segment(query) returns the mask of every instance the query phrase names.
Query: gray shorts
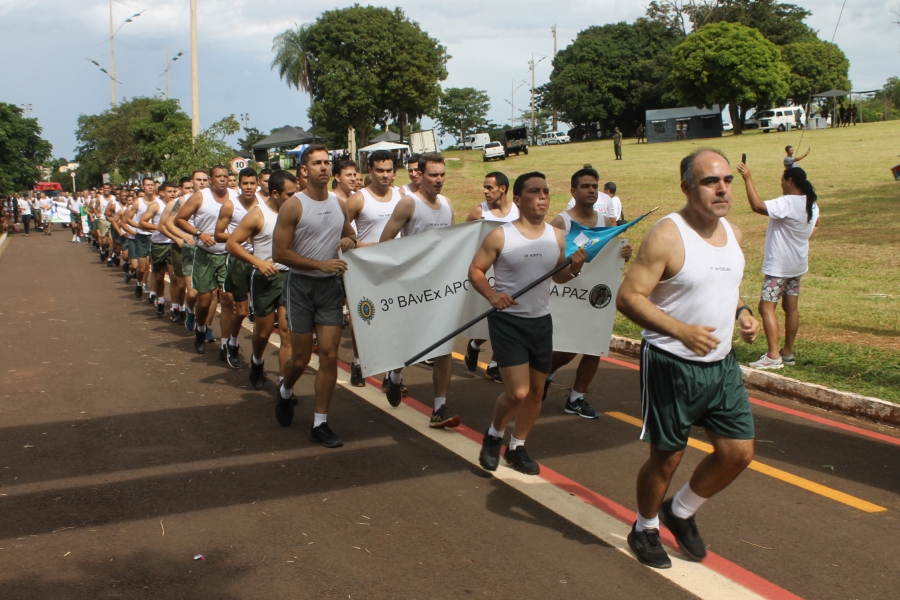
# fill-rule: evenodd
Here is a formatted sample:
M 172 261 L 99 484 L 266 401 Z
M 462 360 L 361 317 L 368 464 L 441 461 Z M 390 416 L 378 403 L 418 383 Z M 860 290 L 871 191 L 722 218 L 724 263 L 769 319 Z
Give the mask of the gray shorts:
M 311 277 L 294 273 L 289 273 L 284 279 L 282 297 L 283 304 L 286 308 L 289 330 L 294 333 L 303 334 L 312 332 L 315 324 L 343 327 L 343 289 L 340 279 L 334 276 L 322 277 Z

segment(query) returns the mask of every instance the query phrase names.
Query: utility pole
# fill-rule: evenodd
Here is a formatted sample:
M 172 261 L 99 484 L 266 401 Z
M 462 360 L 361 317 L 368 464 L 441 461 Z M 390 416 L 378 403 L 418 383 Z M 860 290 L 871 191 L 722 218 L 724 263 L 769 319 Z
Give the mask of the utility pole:
M 196 137 L 200 132 L 199 107 L 199 83 L 197 45 L 197 11 L 196 0 L 190 0 L 190 25 L 191 47 L 191 68 L 192 90 L 192 136 Z
M 168 48 L 166 44 L 164 52 L 165 79 L 165 99 L 169 101 L 169 82 Z
M 113 0 L 110 0 L 110 56 L 111 64 L 110 62 L 111 74 L 110 76 L 111 80 L 111 104 L 114 109 L 116 106 L 116 89 L 115 66 L 115 59 L 114 36 L 115 36 L 113 18 Z
M 30 113 L 33 109 L 33 105 L 29 103 L 28 103 L 20 105 L 25 109 L 26 117 L 26 118 L 30 118 Z
M 528 62 L 532 77 L 531 86 L 531 129 L 532 145 L 536 145 L 535 122 L 535 66 L 547 57 L 543 57 L 536 62 L 534 59 L 535 53 L 532 53 L 532 59 Z
M 551 26 L 551 30 L 553 37 L 553 56 L 555 60 L 557 53 L 557 29 L 555 24 Z M 553 130 L 557 132 L 558 126 L 558 116 L 556 108 L 554 106 L 553 113 Z

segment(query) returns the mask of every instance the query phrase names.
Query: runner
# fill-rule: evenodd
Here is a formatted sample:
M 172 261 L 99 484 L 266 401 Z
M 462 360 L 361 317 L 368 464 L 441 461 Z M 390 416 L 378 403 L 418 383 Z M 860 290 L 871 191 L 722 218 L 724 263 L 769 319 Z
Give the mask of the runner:
M 100 250 L 100 258 L 101 262 L 105 262 L 109 258 L 110 248 L 112 241 L 110 234 L 110 225 L 107 219 L 107 210 L 109 203 L 116 200 L 116 197 L 111 194 L 111 187 L 108 183 L 104 183 L 101 188 L 101 194 L 95 205 L 95 218 L 97 221 L 97 239 Z
M 253 267 L 250 263 L 236 257 L 230 253 L 226 254 L 226 274 L 222 297 L 222 315 L 227 310 L 230 316 L 228 320 L 231 329 L 222 329 L 222 340 L 219 359 L 227 362 L 232 369 L 240 368 L 240 350 L 238 338 L 244 320 L 249 314 L 249 298 Z M 230 235 L 251 209 L 257 205 L 258 176 L 253 168 L 244 168 L 238 175 L 241 194 L 235 199 L 224 202 L 219 214 L 215 232 L 215 240 L 220 243 L 227 243 Z M 249 253 L 252 249 L 252 245 L 246 241 L 243 246 Z
M 408 175 L 410 182 L 401 187 L 401 194 L 404 196 L 411 196 L 419 190 L 421 184 L 422 174 L 419 168 L 420 154 L 416 153 L 409 156 L 407 164 Z
M 516 421 L 504 459 L 515 469 L 530 476 L 539 474 L 540 466 L 529 457 L 525 448 L 526 439 L 541 411 L 541 394 L 551 363 L 553 344 L 552 319 L 550 313 L 550 281 L 546 280 L 514 301 L 510 295 L 566 262 L 564 234 L 543 221 L 550 203 L 550 191 L 543 173 L 531 172 L 517 177 L 514 186 L 514 200 L 520 211 L 520 217 L 493 230 L 485 237 L 469 268 L 469 278 L 474 288 L 498 310 L 487 317 L 491 342 L 501 370 L 504 390 L 497 399 L 492 423 L 484 435 L 479 461 L 483 468 L 493 471 L 497 470 L 505 428 L 512 419 Z M 586 259 L 585 249 L 579 249 L 572 255 L 571 265 L 553 276 L 553 282 L 563 284 L 579 276 Z M 489 284 L 486 272 L 494 267 L 494 285 Z
M 125 273 L 124 281 L 127 285 L 136 275 L 137 262 L 134 258 L 134 240 L 136 236 L 135 230 L 129 225 L 126 217 L 128 213 L 134 210 L 135 200 L 128 193 L 120 193 L 120 197 L 123 198 L 123 202 L 110 203 L 107 207 L 107 219 L 112 218 L 118 226 L 122 238 L 124 263 L 123 270 Z
M 381 242 L 389 241 L 401 234 L 405 237 L 433 229 L 452 226 L 455 222 L 451 203 L 448 198 L 440 194 L 446 178 L 446 169 L 443 157 L 438 153 L 428 153 L 419 157 L 418 168 L 422 175 L 419 190 L 412 195 L 403 197 L 397 204 L 380 237 Z M 436 428 L 455 427 L 460 424 L 460 417 L 452 413 L 446 403 L 452 372 L 452 354 L 434 357 L 433 373 L 434 407 L 429 426 Z M 399 406 L 402 399 L 402 369 L 397 369 L 389 375 L 386 391 L 388 402 L 394 407 Z
M 345 204 L 356 191 L 356 185 L 358 177 L 357 164 L 351 160 L 342 158 L 333 163 L 332 169 L 333 183 L 333 191 Z
M 211 331 L 210 326 L 215 310 L 212 306 L 213 300 L 223 288 L 226 274 L 226 255 L 224 243 L 216 242 L 213 236 L 221 207 L 228 200 L 236 200 L 237 193 L 227 187 L 228 169 L 221 164 L 211 168 L 210 184 L 208 188 L 195 191 L 187 202 L 180 208 L 175 220 L 175 226 L 195 237 L 195 254 L 192 267 L 192 285 L 199 293 L 196 305 L 196 325 L 194 346 L 197 353 L 201 354 L 205 353 L 205 345 L 208 340 L 207 332 Z M 220 330 L 223 336 L 229 334 L 232 315 L 226 308 L 223 301 L 223 309 L 220 314 Z M 195 224 L 189 223 L 192 218 Z
M 659 539 L 659 519 L 673 533 L 683 554 L 696 562 L 706 557 L 706 546 L 697 529 L 694 515 L 704 502 L 732 482 L 752 460 L 754 453 L 754 425 L 749 401 L 731 343 L 736 319 L 740 325 L 740 337 L 748 344 L 754 340 L 760 326 L 739 296 L 745 261 L 741 250 L 742 232 L 725 220 L 732 201 L 732 176 L 727 159 L 716 150 L 700 149 L 681 160 L 681 189 L 687 198 L 684 208 L 661 219 L 643 240 L 636 260 L 625 277 L 618 295 L 617 309 L 644 329 L 641 351 L 641 378 L 643 423 L 640 438 L 650 444 L 650 455 L 637 477 L 637 519 L 626 541 L 642 563 L 655 568 L 668 568 L 672 564 Z M 672 498 L 663 502 L 669 483 L 682 458 L 692 424 L 704 427 L 714 451 L 700 462 L 688 482 Z
M 142 181 L 142 193 L 137 196 L 131 210 L 125 212 L 124 217 L 127 224 L 135 230 L 135 236 L 131 243 L 131 251 L 130 258 L 132 265 L 136 265 L 135 274 L 137 283 L 134 294 L 139 300 L 147 289 L 147 284 L 149 272 L 149 260 L 151 240 L 151 231 L 143 229 L 139 223 L 151 204 L 156 201 L 156 181 L 149 177 L 145 177 Z M 150 292 L 149 296 L 151 304 L 156 296 L 155 290 Z
M 227 187 L 232 190 L 234 190 L 239 193 L 237 177 L 233 174 L 229 172 L 227 180 Z
M 194 237 L 183 230 L 179 229 L 175 221 L 179 211 L 195 192 L 205 189 L 209 186 L 209 176 L 203 169 L 192 172 L 191 180 L 189 184 L 182 180 L 182 195 L 173 208 L 166 225 L 169 232 L 183 238 L 187 236 L 191 241 L 186 245 L 182 245 L 182 272 L 184 273 L 186 290 L 186 315 L 184 322 L 186 329 L 192 333 L 196 330 L 196 318 L 195 311 L 198 294 L 192 283 L 192 277 L 194 257 L 196 253 L 196 241 Z M 212 324 L 211 319 L 206 325 Z M 209 340 L 211 334 L 206 337 Z
M 511 222 L 519 218 L 519 209 L 508 196 L 509 186 L 508 176 L 499 172 L 491 172 L 486 175 L 483 185 L 483 193 L 485 201 L 473 208 L 467 217 L 466 222 L 481 220 L 504 222 Z M 464 364 L 470 372 L 475 372 L 478 363 L 477 359 L 482 345 L 486 340 L 472 339 L 467 342 Z M 484 376 L 488 379 L 502 384 L 502 377 L 494 355 L 493 355 Z
M 572 175 L 571 182 L 571 192 L 576 205 L 552 219 L 551 225 L 568 233 L 573 221 L 585 227 L 591 228 L 616 225 L 613 217 L 603 216 L 596 208 L 599 186 L 599 174 L 593 168 L 583 168 Z M 564 408 L 566 413 L 589 419 L 597 419 L 600 415 L 584 399 L 590 384 L 599 369 L 600 357 L 584 354 L 577 367 L 575 380 Z M 542 400 L 546 399 L 547 393 L 557 370 L 571 362 L 577 355 L 576 353 L 554 352 L 551 370 L 545 384 Z M 622 247 L 621 256 L 627 261 L 631 258 L 633 250 L 629 243 Z
M 151 231 L 150 240 L 151 244 L 150 255 L 150 261 L 153 274 L 153 289 L 152 293 L 156 298 L 156 318 L 163 318 L 165 314 L 165 294 L 166 284 L 165 277 L 168 273 L 170 280 L 170 296 L 174 305 L 176 296 L 172 253 L 174 241 L 160 224 L 166 206 L 175 199 L 178 189 L 175 185 L 167 181 L 160 186 L 161 197 L 156 198 L 152 201 L 140 219 L 139 224 L 145 231 Z
M 318 338 L 319 366 L 315 379 L 316 401 L 314 419 L 309 440 L 329 448 L 343 446 L 341 438 L 331 431 L 327 421 L 329 408 L 337 381 L 337 353 L 343 326 L 343 293 L 340 275 L 347 270 L 347 263 L 337 257 L 338 248 L 345 252 L 357 246 L 355 235 L 347 217 L 346 206 L 328 188 L 330 177 L 330 154 L 324 145 L 310 145 L 301 157 L 300 171 L 307 180 L 307 190 L 297 193 L 281 206 L 273 235 L 273 260 L 290 268 L 283 287 L 292 352 L 291 360 L 285 365 L 284 379 L 276 396 L 276 418 L 281 426 L 286 427 L 293 421 L 292 389 L 311 359 L 313 330 Z
M 81 194 L 77 194 L 68 198 L 66 207 L 70 212 L 70 226 L 72 234 L 72 242 L 81 242 L 81 210 L 84 203 Z
M 192 237 L 175 227 L 173 220 L 185 199 L 190 197 L 193 186 L 192 180 L 186 176 L 180 180 L 174 199 L 169 200 L 162 211 L 158 227 L 173 243 L 171 247 L 172 265 L 172 282 L 170 286 L 172 297 L 171 321 L 178 324 L 185 324 L 187 308 L 186 299 L 187 293 L 187 278 L 184 269 L 184 248 L 190 248 L 192 252 L 194 242 Z M 193 293 L 194 301 L 197 293 Z
M 114 217 L 118 220 L 118 216 L 121 212 L 123 206 L 115 196 L 109 203 L 105 215 L 106 220 L 110 222 L 111 253 L 107 258 L 106 266 L 112 267 L 121 265 L 122 246 L 124 238 L 120 225 L 117 229 L 113 224 Z M 132 203 L 129 200 L 128 205 Z M 126 264 L 126 273 L 128 269 Z M 128 197 L 126 193 L 124 197 Z
M 269 168 L 263 168 L 259 174 L 259 185 L 257 193 L 259 203 L 260 202 L 265 202 L 268 198 L 270 193 L 268 185 L 269 179 L 273 172 L 273 170 Z
M 291 337 L 288 329 L 282 292 L 287 267 L 272 260 L 272 243 L 275 226 L 280 208 L 296 191 L 296 179 L 289 171 L 280 170 L 270 174 L 267 198 L 257 203 L 232 233 L 226 243 L 226 249 L 230 255 L 253 265 L 251 289 L 255 314 L 249 377 L 252 388 L 261 391 L 266 377 L 264 369 L 266 345 L 275 327 L 276 315 L 281 343 L 278 354 L 279 366 L 279 389 L 284 378 L 285 366 L 291 357 Z M 253 244 L 253 253 L 249 252 L 244 245 L 249 239 Z

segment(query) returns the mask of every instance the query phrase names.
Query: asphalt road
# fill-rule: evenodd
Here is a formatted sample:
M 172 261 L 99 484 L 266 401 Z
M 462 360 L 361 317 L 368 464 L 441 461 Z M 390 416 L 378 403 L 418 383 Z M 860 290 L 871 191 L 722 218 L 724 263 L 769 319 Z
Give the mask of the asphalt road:
M 95 254 L 62 233 L 9 240 L 0 259 L 0 598 L 577 598 L 692 597 L 725 597 L 641 566 L 621 548 L 615 533 L 597 533 L 606 519 L 621 526 L 634 506 L 634 478 L 648 451 L 638 439 L 638 373 L 628 361 L 604 361 L 588 399 L 603 415 L 594 422 L 563 414 L 562 406 L 575 370 L 560 371 L 527 447 L 548 474 L 540 487 L 489 475 L 473 464 L 478 448 L 469 438 L 486 427 L 500 386 L 456 364 L 448 402 L 471 431 L 428 431 L 426 418 L 413 412 L 417 400 L 431 404 L 431 371 L 422 365 L 405 370 L 411 398 L 403 411 L 393 411 L 377 390 L 337 389 L 329 422 L 347 445 L 331 451 L 309 443 L 313 369 L 294 388 L 301 400 L 292 428 L 279 428 L 273 414 L 274 383 L 254 392 L 247 383 L 247 370 L 230 371 L 214 352 L 196 355 L 190 334 L 133 297 L 119 270 L 100 266 Z M 700 510 L 697 523 L 716 558 L 708 567 L 767 597 L 846 598 L 894 598 L 900 575 L 897 540 L 900 505 L 900 436 L 897 431 L 752 393 L 764 403 L 755 405 L 758 464 Z M 679 488 L 702 457 L 703 431 L 694 430 L 698 448 L 689 449 L 672 485 Z M 586 517 L 580 520 L 563 505 L 570 497 Z M 277 364 L 274 346 L 267 358 L 270 370 Z M 350 359 L 349 339 L 345 339 L 341 358 Z M 544 500 L 549 489 L 567 500 Z M 247 360 L 250 332 L 241 340 Z

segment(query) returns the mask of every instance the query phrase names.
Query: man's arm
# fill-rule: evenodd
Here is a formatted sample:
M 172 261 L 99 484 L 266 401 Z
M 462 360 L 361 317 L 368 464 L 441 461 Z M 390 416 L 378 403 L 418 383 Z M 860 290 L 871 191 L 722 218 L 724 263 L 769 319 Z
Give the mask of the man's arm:
M 137 210 L 133 207 L 130 207 L 121 214 L 119 216 L 119 220 L 120 226 L 124 232 L 128 235 L 135 235 L 136 233 L 134 229 L 129 225 L 132 223 L 131 218 Z
M 273 260 L 290 268 L 305 270 L 315 270 L 337 274 L 346 271 L 348 267 L 346 262 L 341 259 L 333 259 L 325 261 L 320 261 L 307 258 L 300 255 L 290 249 L 294 234 L 295 228 L 302 216 L 302 204 L 295 198 L 291 198 L 283 204 L 279 211 L 273 235 Z
M 755 213 L 768 216 L 768 210 L 766 206 L 755 189 L 750 169 L 742 162 L 737 164 L 737 169 L 739 173 L 745 181 L 745 187 L 749 203 L 751 208 Z
M 132 219 L 137 214 L 137 208 L 133 205 L 129 210 L 124 213 L 124 222 L 129 226 L 135 230 L 140 229 L 140 225 Z
M 341 236 L 341 240 L 339 242 L 339 247 L 342 252 L 347 252 L 357 247 L 358 243 L 356 231 L 354 230 L 349 217 L 348 208 L 345 202 L 338 197 L 338 200 L 344 215 L 344 223 Z
M 467 214 L 466 222 L 477 221 L 483 219 L 483 210 L 480 204 L 479 204 L 472 208 L 472 209 L 468 215 Z
M 794 161 L 797 162 L 798 162 L 803 159 L 809 155 L 811 149 L 809 147 L 807 151 L 803 156 L 794 157 Z
M 145 231 L 151 231 L 158 230 L 157 225 L 153 224 L 151 221 L 158 211 L 158 203 L 155 202 L 149 206 L 147 211 L 144 212 L 139 222 L 139 226 Z
M 230 199 L 226 199 L 223 203 L 219 213 L 215 229 L 214 238 L 216 242 L 228 242 L 229 235 L 226 231 L 234 212 L 234 204 Z
M 487 299 L 494 308 L 501 311 L 513 305 L 518 304 L 509 294 L 499 293 L 493 289 L 487 279 L 486 273 L 491 267 L 499 256 L 505 241 L 505 234 L 499 226 L 487 234 L 470 264 L 468 276 L 473 288 L 480 294 Z
M 261 232 L 264 222 L 264 218 L 259 210 L 251 209 L 248 215 L 244 217 L 226 241 L 226 250 L 229 254 L 254 266 L 266 277 L 276 274 L 277 270 L 272 260 L 261 260 L 241 245 Z
M 175 226 L 189 235 L 196 237 L 207 247 L 213 246 L 215 243 L 213 236 L 207 233 L 202 233 L 189 223 L 189 219 L 195 214 L 201 205 L 203 200 L 203 195 L 199 192 L 195 192 L 188 201 L 180 209 L 175 219 Z
M 181 247 L 185 243 L 191 246 L 195 245 L 193 237 L 177 228 L 174 224 L 174 220 L 176 215 L 175 206 L 179 199 L 175 199 L 169 203 L 160 219 L 160 224 L 161 230 Z
M 383 231 L 379 241 L 384 242 L 389 241 L 397 237 L 403 227 L 413 216 L 415 208 L 415 200 L 408 196 L 401 199 L 396 206 L 390 218 Z
M 553 275 L 552 280 L 557 283 L 563 284 L 569 282 L 580 274 L 587 257 L 585 248 L 580 248 L 571 255 L 571 262 L 569 269 L 565 269 Z M 566 260 L 565 252 L 566 248 L 565 234 L 562 230 L 556 229 L 555 232 L 560 251 L 560 256 L 557 263 L 557 267 L 564 263 Z

